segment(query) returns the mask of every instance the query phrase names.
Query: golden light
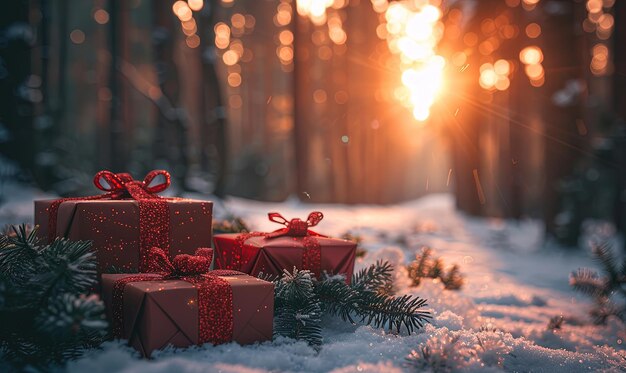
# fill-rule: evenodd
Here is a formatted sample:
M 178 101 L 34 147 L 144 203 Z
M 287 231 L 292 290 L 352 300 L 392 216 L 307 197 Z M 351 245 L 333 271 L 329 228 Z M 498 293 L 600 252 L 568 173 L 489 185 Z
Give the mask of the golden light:
M 403 0 L 389 3 L 384 12 L 385 32 L 376 31 L 379 36 L 384 36 L 391 52 L 400 56 L 400 61 L 402 89 L 398 88 L 394 92 L 394 96 L 406 106 L 412 108 L 414 118 L 419 121 L 425 121 L 430 115 L 430 109 L 441 92 L 444 84 L 443 72 L 446 65 L 445 59 L 436 53 L 436 47 L 443 34 L 443 25 L 441 21 L 442 11 L 436 6 L 439 2 L 424 0 L 413 1 Z M 466 57 L 463 53 L 454 58 L 457 64 Z M 383 4 L 372 1 L 374 7 L 384 8 Z
M 236 52 L 232 50 L 228 50 L 222 55 L 222 59 L 225 65 L 230 66 L 235 65 L 239 60 L 239 56 Z
M 290 44 L 292 43 L 294 39 L 293 34 L 290 30 L 284 30 L 279 33 L 279 40 L 281 44 L 286 45 Z
M 525 31 L 526 35 L 530 38 L 536 38 L 540 36 L 542 31 L 540 25 L 536 23 L 530 23 L 530 24 L 526 26 Z
M 510 72 L 510 65 L 508 61 L 501 59 L 494 63 L 494 68 L 495 72 L 499 75 L 508 75 Z
M 109 14 L 106 10 L 102 9 L 99 9 L 94 12 L 94 18 L 97 23 L 102 25 L 108 23 L 109 19 Z
M 332 7 L 334 2 L 333 0 L 298 0 L 296 3 L 296 9 L 299 15 L 307 17 L 316 25 L 323 25 L 326 21 L 327 18 L 326 13 L 326 9 Z
M 230 42 L 230 34 L 231 34 L 229 26 L 222 22 L 218 22 L 214 27 L 215 35 L 215 44 L 217 48 L 221 49 L 225 49 L 229 46 Z
M 183 32 L 185 35 L 190 36 L 196 33 L 197 29 L 197 26 L 195 21 L 192 17 L 189 21 L 186 21 L 182 22 L 182 26 Z
M 197 48 L 200 44 L 200 40 L 199 36 L 194 34 L 195 35 L 188 36 L 186 39 L 186 45 L 190 48 Z
M 172 7 L 174 14 L 178 17 L 180 21 L 188 21 L 192 18 L 193 14 L 192 11 L 186 2 L 184 1 L 179 0 L 174 3 Z
M 528 77 L 532 80 L 536 80 L 541 78 L 544 74 L 544 70 L 541 64 L 532 64 L 530 65 L 525 66 L 525 71 Z
M 593 75 L 598 76 L 602 76 L 606 75 L 609 71 L 609 51 L 608 47 L 604 44 L 600 43 L 593 46 L 592 51 L 592 59 L 590 63 L 590 69 Z
M 232 87 L 237 87 L 241 85 L 242 79 L 240 74 L 238 73 L 230 73 L 228 76 L 227 80 L 229 85 Z
M 543 56 L 542 52 L 540 48 L 536 46 L 530 46 L 523 48 L 519 55 L 520 61 L 526 64 L 537 64 L 543 62 Z
M 245 16 L 240 13 L 235 13 L 231 18 L 231 23 L 234 28 L 244 28 L 245 24 Z
M 202 9 L 204 4 L 203 5 L 203 0 L 188 0 L 188 5 L 190 9 L 194 11 L 198 11 Z
M 530 80 L 531 85 L 535 87 L 539 87 L 543 85 L 545 81 L 545 72 L 541 62 L 543 62 L 543 53 L 540 47 L 534 46 L 528 46 L 520 51 L 519 56 L 520 61 L 525 65 L 524 70 L 526 74 Z

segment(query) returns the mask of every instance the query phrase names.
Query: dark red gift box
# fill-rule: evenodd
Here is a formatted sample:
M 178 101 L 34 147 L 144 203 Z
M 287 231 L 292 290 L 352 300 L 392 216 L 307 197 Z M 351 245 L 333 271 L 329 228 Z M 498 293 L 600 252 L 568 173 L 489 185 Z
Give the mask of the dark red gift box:
M 73 240 L 88 240 L 93 242 L 98 260 L 98 273 L 105 272 L 113 267 L 130 272 L 144 271 L 145 251 L 157 245 L 170 253 L 170 257 L 183 253 L 192 254 L 197 247 L 211 247 L 212 202 L 173 198 L 159 197 L 156 193 L 165 190 L 169 184 L 170 176 L 166 171 L 153 171 L 142 181 L 135 181 L 127 174 L 114 174 L 107 171 L 100 171 L 94 179 L 95 186 L 107 192 L 100 195 L 85 197 L 35 201 L 35 224 L 39 226 L 39 237 L 49 242 L 56 237 L 63 237 Z M 164 176 L 165 182 L 152 186 L 152 181 L 159 176 Z M 106 181 L 107 186 L 103 186 L 102 180 Z
M 209 271 L 200 275 L 176 274 L 177 268 L 170 273 L 148 274 L 102 274 L 102 295 L 113 330 L 114 336 L 125 339 L 144 356 L 149 357 L 152 351 L 171 345 L 178 347 L 185 347 L 206 343 L 222 343 L 233 341 L 243 344 L 248 344 L 272 339 L 272 333 L 274 298 L 274 288 L 272 283 L 235 271 Z M 206 264 L 207 270 L 210 264 L 210 258 Z
M 214 236 L 215 256 L 215 268 L 241 271 L 256 277 L 259 273 L 274 275 L 281 275 L 284 269 L 291 271 L 294 267 L 311 270 L 317 277 L 324 272 L 332 275 L 337 274 L 342 274 L 346 276 L 346 281 L 349 282 L 353 274 L 356 250 L 356 242 L 326 237 L 307 229 L 317 224 L 323 217 L 321 213 L 315 212 L 310 214 L 306 222 L 296 218 L 289 222 L 277 213 L 269 213 L 270 220 L 285 225 L 285 228 L 269 233 L 260 233 L 220 234 Z

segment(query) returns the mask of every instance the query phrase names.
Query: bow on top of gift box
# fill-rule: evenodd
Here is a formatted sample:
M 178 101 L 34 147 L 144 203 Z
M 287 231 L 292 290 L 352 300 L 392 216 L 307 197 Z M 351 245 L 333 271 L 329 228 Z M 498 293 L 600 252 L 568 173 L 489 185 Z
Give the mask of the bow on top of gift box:
M 171 180 L 170 174 L 164 170 L 155 170 L 151 171 L 144 177 L 143 181 L 134 180 L 132 176 L 128 173 L 116 173 L 106 170 L 102 170 L 95 174 L 93 181 L 94 185 L 99 189 L 108 193 L 94 197 L 115 199 L 128 198 L 132 198 L 137 200 L 155 198 L 162 198 L 155 194 L 165 190 L 170 186 Z M 155 179 L 161 175 L 164 181 L 152 185 Z
M 91 196 L 56 199 L 48 208 L 49 219 L 48 224 L 48 241 L 51 242 L 57 237 L 58 211 L 62 203 L 69 201 L 115 200 L 130 199 L 137 201 L 140 212 L 140 218 L 139 222 L 140 228 L 139 236 L 140 248 L 140 257 L 139 268 L 142 273 L 146 271 L 148 252 L 152 246 L 158 246 L 168 253 L 170 242 L 170 227 L 169 208 L 166 201 L 173 199 L 156 195 L 169 187 L 171 180 L 170 174 L 164 170 L 154 170 L 149 172 L 142 181 L 136 180 L 128 173 L 114 173 L 110 171 L 104 170 L 95 174 L 93 181 L 95 186 L 106 193 Z M 158 177 L 163 177 L 162 181 L 154 183 Z
M 319 234 L 308 229 L 309 228 L 317 225 L 323 218 L 323 214 L 319 211 L 315 211 L 310 213 L 306 221 L 296 218 L 289 221 L 277 212 L 271 212 L 267 214 L 270 221 L 284 225 L 286 227 L 264 235 L 268 238 L 273 238 L 283 236 L 301 237 L 309 235 L 320 236 Z
M 231 270 L 210 270 L 214 250 L 210 248 L 197 248 L 195 255 L 181 254 L 175 256 L 173 260 L 169 258 L 165 251 L 157 247 L 152 247 L 148 253 L 147 273 L 141 273 L 116 280 L 113 287 L 112 300 L 112 323 L 113 335 L 117 337 L 123 337 L 124 314 L 123 309 L 124 303 L 123 299 L 125 286 L 132 282 L 155 281 L 178 279 L 193 284 L 198 290 L 198 305 L 199 343 L 211 342 L 216 343 L 222 343 L 232 340 L 233 324 L 232 290 L 228 282 L 218 276 L 231 276 L 244 275 L 240 272 Z

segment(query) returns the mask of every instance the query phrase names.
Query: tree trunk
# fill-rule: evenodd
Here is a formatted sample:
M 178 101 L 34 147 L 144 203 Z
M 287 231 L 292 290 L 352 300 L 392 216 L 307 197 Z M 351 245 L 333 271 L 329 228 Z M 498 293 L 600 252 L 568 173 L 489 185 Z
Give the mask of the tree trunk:
M 562 209 L 562 183 L 571 174 L 579 158 L 584 142 L 577 128 L 577 121 L 582 119 L 582 104 L 581 94 L 574 95 L 569 102 L 556 102 L 555 95 L 569 84 L 575 83 L 583 76 L 580 49 L 580 37 L 577 33 L 580 28 L 581 20 L 577 18 L 577 7 L 585 6 L 569 0 L 559 0 L 558 5 L 562 12 L 546 12 L 547 17 L 543 25 L 543 47 L 545 75 L 545 85 L 542 90 L 546 98 L 544 102 L 544 111 L 546 182 L 544 188 L 544 215 L 546 238 L 553 238 L 568 246 L 576 246 L 580 227 L 577 217 L 571 217 L 576 220 L 572 224 L 574 232 L 564 239 L 558 235 L 556 218 Z
M 200 29 L 202 72 L 202 91 L 200 97 L 202 104 L 201 133 L 203 137 L 201 161 L 203 169 L 208 170 L 213 166 L 215 176 L 214 195 L 224 197 L 227 181 L 229 150 L 228 143 L 226 110 L 217 71 L 215 44 L 214 46 L 215 34 L 214 27 L 217 22 L 218 16 L 219 0 L 212 0 L 202 10 L 198 28 Z M 210 162 L 214 158 L 217 162 Z

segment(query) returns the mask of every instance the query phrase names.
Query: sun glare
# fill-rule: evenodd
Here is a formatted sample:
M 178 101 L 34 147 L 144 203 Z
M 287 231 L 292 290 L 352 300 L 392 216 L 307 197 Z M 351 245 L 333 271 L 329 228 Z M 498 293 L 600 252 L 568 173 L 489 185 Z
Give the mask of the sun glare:
M 425 121 L 430 115 L 431 108 L 444 86 L 444 69 L 446 65 L 445 59 L 436 53 L 436 47 L 443 33 L 443 25 L 441 21 L 441 10 L 431 2 L 425 1 L 396 1 L 385 7 L 373 7 L 384 14 L 386 32 L 383 33 L 391 52 L 399 56 L 401 64 L 403 89 L 396 92 L 396 96 L 406 106 L 412 109 L 414 118 L 419 121 Z

